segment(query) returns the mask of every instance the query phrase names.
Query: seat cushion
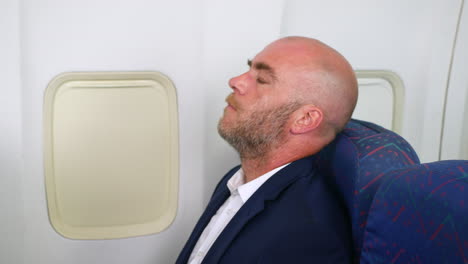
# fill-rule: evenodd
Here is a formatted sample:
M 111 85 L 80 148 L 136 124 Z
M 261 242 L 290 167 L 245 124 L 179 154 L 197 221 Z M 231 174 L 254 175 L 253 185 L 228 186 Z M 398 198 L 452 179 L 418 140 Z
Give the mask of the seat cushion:
M 388 173 L 383 178 L 382 182 L 373 199 L 365 229 L 361 263 L 468 263 L 468 161 L 442 161 L 418 165 Z

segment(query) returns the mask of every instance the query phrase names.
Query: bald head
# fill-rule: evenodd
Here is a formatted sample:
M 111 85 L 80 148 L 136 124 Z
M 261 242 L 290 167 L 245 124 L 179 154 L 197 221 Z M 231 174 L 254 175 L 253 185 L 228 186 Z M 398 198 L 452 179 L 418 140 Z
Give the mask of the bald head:
M 232 92 L 226 99 L 228 104 L 218 126 L 219 134 L 239 152 L 242 160 L 267 160 L 279 165 L 316 153 L 332 140 L 350 118 L 357 100 L 357 84 L 354 72 L 345 58 L 336 51 L 318 40 L 301 37 L 286 37 L 273 42 L 260 52 L 248 63 L 250 69 L 241 75 L 231 78 L 229 82 Z
M 320 108 L 323 112 L 324 129 L 333 133 L 339 132 L 350 118 L 356 104 L 358 91 L 356 78 L 353 69 L 344 57 L 334 49 L 315 39 L 300 37 L 287 37 L 278 40 L 267 46 L 263 51 L 277 52 L 279 60 L 283 61 L 283 67 L 291 69 L 289 76 L 288 81 L 293 88 L 290 91 L 290 98 L 303 104 L 312 104 Z

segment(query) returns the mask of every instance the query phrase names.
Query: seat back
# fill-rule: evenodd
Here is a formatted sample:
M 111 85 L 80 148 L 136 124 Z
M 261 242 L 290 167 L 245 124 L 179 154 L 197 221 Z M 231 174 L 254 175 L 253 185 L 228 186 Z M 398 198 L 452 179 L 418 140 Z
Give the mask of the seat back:
M 336 188 L 337 193 L 341 196 L 349 214 L 352 227 L 352 234 L 355 260 L 359 259 L 362 246 L 364 230 L 367 221 L 368 213 L 375 193 L 380 184 L 383 175 L 393 170 L 410 166 L 419 163 L 418 157 L 409 143 L 400 136 L 393 132 L 371 123 L 352 119 L 334 141 L 318 153 L 318 168 L 329 176 L 330 184 Z
M 425 164 L 415 165 L 410 167 L 390 172 L 384 176 L 371 205 L 364 235 L 361 263 L 468 263 L 468 161 L 442 161 Z

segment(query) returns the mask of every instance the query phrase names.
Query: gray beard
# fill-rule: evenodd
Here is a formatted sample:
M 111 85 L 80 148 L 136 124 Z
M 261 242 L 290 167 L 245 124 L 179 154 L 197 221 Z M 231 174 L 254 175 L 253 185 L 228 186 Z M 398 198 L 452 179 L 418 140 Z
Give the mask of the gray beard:
M 300 107 L 300 103 L 292 102 L 273 109 L 252 112 L 248 117 L 240 121 L 231 128 L 227 128 L 222 125 L 222 118 L 218 124 L 218 132 L 222 138 L 226 140 L 234 149 L 236 149 L 242 159 L 260 159 L 264 157 L 273 149 L 278 147 L 285 141 L 286 135 L 285 127 L 290 117 L 290 115 Z

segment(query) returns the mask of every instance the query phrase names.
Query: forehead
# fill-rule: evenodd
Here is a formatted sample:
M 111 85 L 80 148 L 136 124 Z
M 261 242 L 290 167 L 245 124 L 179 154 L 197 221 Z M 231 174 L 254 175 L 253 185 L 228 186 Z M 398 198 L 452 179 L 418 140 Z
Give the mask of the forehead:
M 296 70 L 307 65 L 312 61 L 310 49 L 299 43 L 290 42 L 286 41 L 277 41 L 267 46 L 254 57 L 253 62 L 256 63 L 263 63 L 273 68 L 276 72 L 280 74 L 284 72 L 288 73 L 291 70 Z

